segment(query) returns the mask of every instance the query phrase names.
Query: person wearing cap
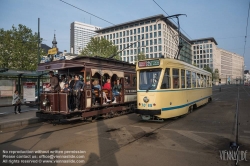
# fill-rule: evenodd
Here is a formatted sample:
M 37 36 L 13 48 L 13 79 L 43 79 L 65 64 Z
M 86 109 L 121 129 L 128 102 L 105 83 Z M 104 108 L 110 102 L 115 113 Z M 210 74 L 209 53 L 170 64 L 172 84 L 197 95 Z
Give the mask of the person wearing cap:
M 55 91 L 56 92 L 60 91 L 59 81 L 57 77 L 55 76 L 53 71 L 51 71 L 49 72 L 50 78 L 50 83 L 47 87 L 47 88 L 51 88 L 51 91 Z

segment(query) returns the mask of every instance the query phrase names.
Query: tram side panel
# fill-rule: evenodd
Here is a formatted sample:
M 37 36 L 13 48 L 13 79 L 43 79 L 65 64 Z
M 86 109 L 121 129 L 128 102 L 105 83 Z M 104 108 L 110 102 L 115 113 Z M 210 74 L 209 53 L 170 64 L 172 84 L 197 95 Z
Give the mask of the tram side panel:
M 40 106 L 42 111 L 49 112 L 61 112 L 67 113 L 68 111 L 68 104 L 67 93 L 48 93 L 44 94 L 44 92 L 41 96 L 40 100 L 42 101 Z
M 143 111 L 145 112 L 141 114 L 148 115 L 153 115 L 163 119 L 168 118 L 179 116 L 188 113 L 189 107 L 196 104 L 197 108 L 198 107 L 208 102 L 209 97 L 212 95 L 211 92 L 211 88 L 209 87 L 207 88 L 195 89 L 185 90 L 187 89 L 179 90 L 173 90 L 150 92 L 139 92 L 137 97 L 138 99 L 138 104 L 137 106 L 141 113 Z M 145 96 L 149 102 L 145 102 L 144 100 Z

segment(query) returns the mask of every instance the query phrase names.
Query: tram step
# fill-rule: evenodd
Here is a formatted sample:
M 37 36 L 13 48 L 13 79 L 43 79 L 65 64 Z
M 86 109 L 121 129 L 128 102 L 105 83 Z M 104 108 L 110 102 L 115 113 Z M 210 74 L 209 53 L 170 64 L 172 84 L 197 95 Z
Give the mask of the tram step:
M 74 117 L 76 118 L 65 119 L 65 121 L 69 121 L 80 120 L 83 118 L 81 117 Z

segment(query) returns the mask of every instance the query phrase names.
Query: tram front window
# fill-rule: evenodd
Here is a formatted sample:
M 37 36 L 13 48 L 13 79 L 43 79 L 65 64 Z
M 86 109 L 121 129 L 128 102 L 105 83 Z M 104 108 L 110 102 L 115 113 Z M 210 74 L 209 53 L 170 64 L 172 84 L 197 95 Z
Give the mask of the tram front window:
M 139 89 L 142 90 L 154 90 L 156 89 L 158 85 L 159 79 L 161 72 L 162 69 L 147 69 L 145 70 L 140 70 L 139 77 Z

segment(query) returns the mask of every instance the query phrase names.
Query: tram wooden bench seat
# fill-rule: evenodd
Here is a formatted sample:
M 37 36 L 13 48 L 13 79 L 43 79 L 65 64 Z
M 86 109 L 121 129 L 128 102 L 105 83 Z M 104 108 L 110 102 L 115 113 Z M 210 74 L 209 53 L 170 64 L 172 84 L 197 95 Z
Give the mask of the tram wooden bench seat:
M 95 96 L 96 98 L 100 97 L 100 93 L 98 89 L 96 89 L 94 90 Z

